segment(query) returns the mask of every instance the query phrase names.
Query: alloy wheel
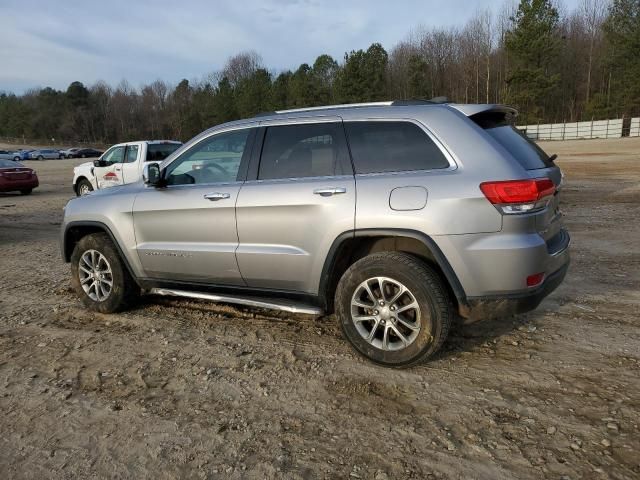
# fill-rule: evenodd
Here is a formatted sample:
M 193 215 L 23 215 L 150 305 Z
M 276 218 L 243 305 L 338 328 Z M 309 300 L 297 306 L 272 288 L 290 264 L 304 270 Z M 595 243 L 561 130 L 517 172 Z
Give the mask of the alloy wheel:
M 88 297 L 95 301 L 101 302 L 107 299 L 112 291 L 113 283 L 113 276 L 111 267 L 105 256 L 97 250 L 87 250 L 82 254 L 78 265 L 79 269 L 78 272 L 81 286 Z
M 351 318 L 359 334 L 369 343 L 375 347 L 386 351 L 399 350 L 405 348 L 415 341 L 420 332 L 421 326 L 421 313 L 419 305 L 413 293 L 404 285 L 396 280 L 386 277 L 373 277 L 364 281 L 356 288 L 351 301 Z

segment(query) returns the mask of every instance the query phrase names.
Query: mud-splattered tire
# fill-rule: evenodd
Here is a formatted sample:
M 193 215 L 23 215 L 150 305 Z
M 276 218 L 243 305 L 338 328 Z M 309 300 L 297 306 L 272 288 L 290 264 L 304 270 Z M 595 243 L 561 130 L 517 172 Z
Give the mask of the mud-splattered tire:
M 108 235 L 104 233 L 95 233 L 83 237 L 76 245 L 71 257 L 72 286 L 83 303 L 89 309 L 103 313 L 113 313 L 121 310 L 132 304 L 140 294 L 139 288 L 130 275 L 119 254 Z M 92 289 L 91 284 L 95 284 Z
M 335 296 L 336 316 L 345 336 L 357 352 L 374 362 L 389 367 L 409 367 L 424 361 L 436 353 L 445 340 L 454 317 L 454 311 L 451 299 L 445 286 L 436 271 L 417 257 L 402 252 L 381 252 L 364 257 L 353 264 L 340 279 Z
M 76 195 L 78 196 L 82 196 L 87 194 L 94 190 L 92 184 L 87 180 L 83 178 L 83 179 L 79 180 L 76 185 Z

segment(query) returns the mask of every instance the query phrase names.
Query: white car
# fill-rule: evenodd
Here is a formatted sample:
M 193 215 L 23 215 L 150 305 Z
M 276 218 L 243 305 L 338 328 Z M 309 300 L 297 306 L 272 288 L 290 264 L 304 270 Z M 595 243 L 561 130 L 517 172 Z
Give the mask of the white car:
M 141 179 L 144 163 L 164 160 L 182 145 L 181 142 L 169 140 L 154 140 L 152 141 L 137 141 L 118 144 L 111 147 L 97 160 L 81 164 L 74 168 L 73 189 L 77 196 L 86 195 L 92 191 L 130 183 L 135 183 Z

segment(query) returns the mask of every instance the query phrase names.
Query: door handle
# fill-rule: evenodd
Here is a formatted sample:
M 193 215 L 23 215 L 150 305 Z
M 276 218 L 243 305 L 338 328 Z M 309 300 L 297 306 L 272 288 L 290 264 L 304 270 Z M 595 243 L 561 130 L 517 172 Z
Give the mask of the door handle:
M 226 199 L 230 198 L 230 194 L 228 193 L 214 192 L 213 193 L 209 193 L 204 195 L 204 198 L 209 200 L 212 201 L 217 201 L 222 199 Z
M 116 166 L 115 171 L 121 171 L 121 168 L 117 168 Z
M 324 187 L 326 188 L 321 188 L 315 189 L 313 193 L 322 196 L 331 196 L 335 194 L 343 194 L 347 192 L 346 188 L 342 187 Z

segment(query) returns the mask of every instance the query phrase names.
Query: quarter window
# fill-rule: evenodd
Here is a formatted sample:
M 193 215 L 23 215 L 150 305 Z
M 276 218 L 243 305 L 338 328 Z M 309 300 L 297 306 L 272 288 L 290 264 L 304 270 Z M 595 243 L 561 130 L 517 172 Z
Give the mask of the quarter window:
M 266 131 L 259 168 L 258 178 L 262 180 L 327 176 L 341 175 L 346 174 L 345 162 L 348 161 L 344 144 L 344 133 L 339 123 L 319 123 L 317 124 L 303 124 L 268 127 Z
M 183 153 L 169 166 L 165 177 L 169 185 L 198 184 L 236 182 L 241 162 L 245 151 L 250 129 L 245 129 L 214 135 L 202 141 Z
M 390 122 L 368 122 L 346 122 L 345 126 L 356 173 L 360 174 L 390 172 L 439 169 L 447 168 L 449 163 L 441 150 L 427 134 L 419 127 L 413 123 L 396 121 Z

